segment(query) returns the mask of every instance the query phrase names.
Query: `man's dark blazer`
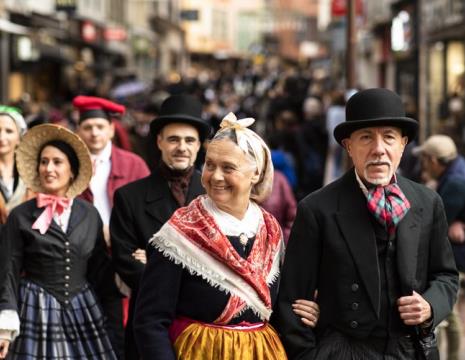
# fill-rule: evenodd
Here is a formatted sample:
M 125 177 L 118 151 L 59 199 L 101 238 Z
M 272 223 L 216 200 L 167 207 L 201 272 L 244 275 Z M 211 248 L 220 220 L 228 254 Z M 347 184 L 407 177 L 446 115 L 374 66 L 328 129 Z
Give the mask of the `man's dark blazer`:
M 367 337 L 373 329 L 380 314 L 380 298 L 381 294 L 376 240 L 365 196 L 360 188 L 353 169 L 340 179 L 314 193 L 310 194 L 299 203 L 297 214 L 291 233 L 283 267 L 278 300 L 273 320 L 278 329 L 290 359 L 312 359 L 316 342 L 314 330 L 304 325 L 292 310 L 291 304 L 297 299 L 312 299 L 316 289 L 321 313 L 315 333 L 331 328 L 357 338 Z M 458 275 L 447 234 L 447 225 L 441 200 L 435 192 L 398 175 L 398 183 L 412 206 L 398 226 L 396 236 L 397 253 L 396 259 L 402 295 L 411 295 L 413 290 L 421 294 L 431 305 L 435 327 L 450 312 L 455 301 L 458 287 Z
M 132 253 L 138 249 L 146 249 L 148 241 L 169 219 L 174 212 L 179 206 L 172 194 L 168 183 L 157 169 L 147 177 L 128 184 L 120 188 L 115 192 L 113 208 L 110 221 L 110 231 L 112 247 L 112 256 L 116 270 L 122 279 L 132 290 L 129 312 L 129 318 L 131 321 L 140 278 L 145 266 L 133 257 Z M 194 171 L 190 181 L 186 199 L 186 205 L 199 195 L 203 194 L 204 190 L 201 184 L 199 171 Z M 134 345 L 130 339 L 130 346 Z M 130 322 L 129 332 L 132 328 Z

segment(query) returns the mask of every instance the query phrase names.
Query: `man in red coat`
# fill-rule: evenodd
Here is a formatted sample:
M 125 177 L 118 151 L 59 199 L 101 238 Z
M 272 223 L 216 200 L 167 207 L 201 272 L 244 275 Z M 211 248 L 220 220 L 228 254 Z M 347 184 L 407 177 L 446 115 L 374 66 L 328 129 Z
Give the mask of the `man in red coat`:
M 122 115 L 125 110 L 124 106 L 99 97 L 78 96 L 73 99 L 73 105 L 79 110 L 80 116 L 77 132 L 89 149 L 94 166 L 94 174 L 88 187 L 81 196 L 93 204 L 98 210 L 104 225 L 104 232 L 108 247 L 111 249 L 111 243 L 108 229 L 110 216 L 113 205 L 113 196 L 116 189 L 131 182 L 148 176 L 150 172 L 144 160 L 136 154 L 119 148 L 111 143 L 115 133 L 115 128 L 111 118 Z M 110 335 L 117 354 L 122 354 L 124 337 L 123 322 L 123 313 L 119 294 L 110 294 L 101 302 L 108 319 Z

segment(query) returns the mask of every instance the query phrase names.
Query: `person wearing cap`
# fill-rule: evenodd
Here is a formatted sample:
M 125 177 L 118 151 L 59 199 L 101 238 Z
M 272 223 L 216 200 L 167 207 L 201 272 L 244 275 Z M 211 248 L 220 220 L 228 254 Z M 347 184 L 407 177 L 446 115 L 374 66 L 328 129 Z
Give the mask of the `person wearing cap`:
M 346 151 L 355 166 L 334 182 L 307 196 L 299 203 L 296 218 L 291 232 L 283 268 L 277 305 L 275 309 L 275 322 L 289 359 L 412 359 L 425 358 L 424 344 L 432 346 L 429 356 L 438 356 L 432 330 L 449 314 L 456 299 L 458 286 L 458 275 L 447 233 L 447 222 L 441 198 L 434 191 L 395 174 L 406 144 L 415 137 L 418 125 L 414 119 L 406 117 L 401 98 L 394 92 L 381 88 L 361 90 L 349 99 L 346 105 L 346 120 L 334 129 L 334 138 Z M 303 326 L 293 312 L 291 305 L 295 299 L 310 297 L 317 290 L 320 315 L 316 329 Z
M 452 138 L 446 135 L 439 134 L 430 136 L 421 146 L 415 147 L 412 151 L 414 155 L 420 156 L 422 168 L 422 170 L 427 178 L 432 180 L 436 183 L 435 189 L 442 199 L 449 227 L 448 233 L 457 267 L 460 272 L 465 272 L 465 234 L 464 230 L 465 212 L 465 160 L 462 156 L 458 154 L 456 145 Z M 445 327 L 445 331 L 447 338 L 447 359 L 452 360 L 458 360 L 460 357 L 460 352 L 462 337 L 462 330 L 461 321 L 456 306 L 446 319 L 447 323 Z
M 199 195 L 204 193 L 200 180 L 200 173 L 193 167 L 202 143 L 206 140 L 210 133 L 210 126 L 202 117 L 202 105 L 195 97 L 188 95 L 174 95 L 169 97 L 162 103 L 159 116 L 151 122 L 150 129 L 154 145 L 161 151 L 161 158 L 151 175 L 122 187 L 115 192 L 113 209 L 111 214 L 110 229 L 112 244 L 112 256 L 117 272 L 131 290 L 128 320 L 125 335 L 125 353 L 126 359 L 139 359 L 132 330 L 132 320 L 135 301 L 146 260 L 145 251 L 148 241 L 170 217 L 177 208 L 188 204 Z
M 36 198 L 22 203 L 12 210 L 2 231 L 1 240 L 0 278 L 2 279 L 0 290 L 0 358 L 21 359 L 116 359 L 111 343 L 106 332 L 100 306 L 94 293 L 101 294 L 101 282 L 106 280 L 105 274 L 112 271 L 112 265 L 106 252 L 102 229 L 102 222 L 96 208 L 89 203 L 77 197 L 87 187 L 92 175 L 92 165 L 87 147 L 77 135 L 61 126 L 47 124 L 35 126 L 25 135 L 17 150 L 17 165 L 19 174 L 27 186 L 37 194 Z
M 143 159 L 137 155 L 114 146 L 111 141 L 115 131 L 112 117 L 124 114 L 125 107 L 105 99 L 91 96 L 76 96 L 73 101 L 73 105 L 79 110 L 80 116 L 77 132 L 89 148 L 94 166 L 94 174 L 89 187 L 81 196 L 91 202 L 98 208 L 105 226 L 109 224 L 114 192 L 118 188 L 128 183 L 147 176 L 150 172 Z
M 281 228 L 276 219 L 258 205 L 271 193 L 273 180 L 273 168 L 270 151 L 262 139 L 248 127 L 255 121 L 251 118 L 237 120 L 233 113 L 229 113 L 221 122 L 220 129 L 209 143 L 202 172 L 201 181 L 207 193 L 199 196 L 186 206 L 176 210 L 172 216 L 150 240 L 149 245 L 153 252 L 149 259 L 142 277 L 136 304 L 134 323 L 134 331 L 141 359 L 185 360 L 204 359 L 256 360 L 286 360 L 286 355 L 278 335 L 269 322 L 278 287 L 280 266 L 284 255 L 284 242 Z M 296 304 L 296 315 L 306 317 L 302 324 L 313 326 L 319 310 L 313 301 Z M 300 309 L 300 305 L 307 305 L 308 315 Z
M 150 172 L 144 160 L 135 154 L 115 146 L 112 142 L 115 131 L 113 117 L 122 115 L 125 111 L 124 106 L 99 97 L 85 96 L 78 96 L 73 99 L 73 104 L 79 111 L 79 121 L 77 132 L 89 148 L 94 168 L 94 174 L 87 189 L 81 194 L 81 198 L 93 203 L 98 210 L 103 222 L 105 238 L 109 249 L 113 246 L 109 234 L 109 224 L 115 190 L 124 185 L 147 176 Z M 121 358 L 124 351 L 124 310 L 121 300 L 122 295 L 118 292 L 114 294 L 108 294 L 108 298 L 102 299 L 104 311 L 107 317 L 110 337 L 118 354 Z M 118 278 L 116 279 L 123 295 L 129 295 L 124 284 Z
M 26 187 L 19 175 L 16 167 L 15 158 L 15 151 L 27 129 L 26 123 L 18 108 L 0 105 L 0 224 L 4 224 L 11 209 L 28 199 L 32 197 L 31 193 Z

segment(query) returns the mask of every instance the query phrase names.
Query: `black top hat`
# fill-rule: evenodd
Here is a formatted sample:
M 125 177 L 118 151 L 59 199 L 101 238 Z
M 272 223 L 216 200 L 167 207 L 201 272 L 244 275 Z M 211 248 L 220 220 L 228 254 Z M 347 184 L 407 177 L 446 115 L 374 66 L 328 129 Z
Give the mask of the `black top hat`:
M 202 112 L 202 105 L 195 97 L 188 95 L 174 95 L 167 98 L 162 104 L 160 110 L 160 115 L 153 120 L 150 125 L 150 129 L 153 136 L 156 136 L 161 129 L 166 125 L 172 123 L 185 123 L 196 127 L 199 132 L 199 136 L 201 141 L 205 140 L 208 136 L 210 134 L 211 128 L 207 121 L 206 121 L 201 118 Z
M 408 137 L 408 142 L 415 138 L 418 128 L 418 122 L 412 118 L 406 117 L 404 107 L 401 98 L 395 93 L 387 89 L 381 88 L 373 88 L 365 90 L 359 92 L 350 97 L 346 105 L 346 121 L 336 126 L 334 130 L 334 136 L 337 142 L 342 145 L 342 141 L 346 138 L 350 137 L 351 133 L 362 128 L 382 126 L 390 126 L 399 127 L 404 135 Z

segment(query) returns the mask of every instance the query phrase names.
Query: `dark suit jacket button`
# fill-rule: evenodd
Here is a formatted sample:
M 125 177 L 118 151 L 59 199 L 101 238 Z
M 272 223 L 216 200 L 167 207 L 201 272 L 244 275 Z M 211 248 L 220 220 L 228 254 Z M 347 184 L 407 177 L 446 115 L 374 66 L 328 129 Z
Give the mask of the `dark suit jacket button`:
M 357 283 L 353 283 L 351 286 L 351 290 L 354 292 L 358 291 L 359 287 L 359 286 Z
M 353 310 L 357 310 L 359 307 L 359 303 L 355 302 L 351 304 L 352 311 Z
M 358 322 L 356 321 L 351 321 L 350 323 L 350 327 L 353 329 L 357 328 L 358 326 Z

